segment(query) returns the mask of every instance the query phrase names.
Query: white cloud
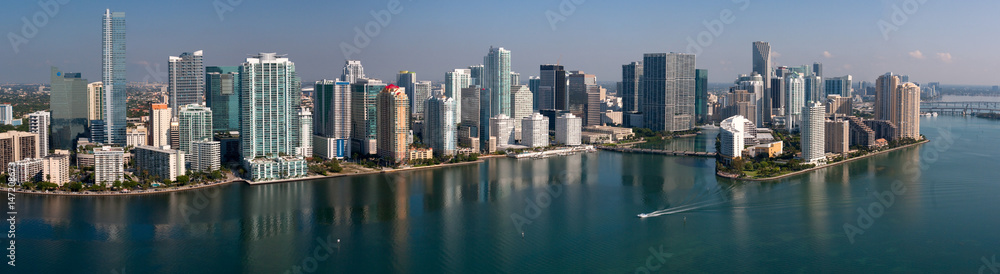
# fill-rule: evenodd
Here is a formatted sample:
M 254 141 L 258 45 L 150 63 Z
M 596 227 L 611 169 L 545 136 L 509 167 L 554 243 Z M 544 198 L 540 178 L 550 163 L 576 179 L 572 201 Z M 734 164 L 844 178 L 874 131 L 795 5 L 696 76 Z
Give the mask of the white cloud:
M 827 58 L 831 58 L 834 56 L 828 51 L 824 51 L 823 54 L 824 57 Z
M 907 53 L 912 57 L 916 59 L 923 59 L 925 58 L 921 51 L 917 50 L 915 51 Z
M 950 53 L 937 53 L 937 57 L 942 61 L 946 63 L 950 63 L 953 61 Z

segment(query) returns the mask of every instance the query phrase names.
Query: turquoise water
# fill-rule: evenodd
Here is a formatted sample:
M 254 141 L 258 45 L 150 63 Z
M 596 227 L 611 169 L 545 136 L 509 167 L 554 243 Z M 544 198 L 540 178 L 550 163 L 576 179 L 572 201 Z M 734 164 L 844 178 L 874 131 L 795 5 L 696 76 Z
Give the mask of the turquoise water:
M 66 197 L 19 195 L 18 201 L 17 267 L 6 267 L 4 273 L 240 273 L 283 273 L 299 266 L 300 272 L 377 273 L 387 272 L 542 273 L 722 272 L 813 273 L 902 272 L 906 273 L 977 272 L 1000 248 L 1000 220 L 993 211 L 1000 206 L 999 194 L 1000 123 L 972 118 L 940 116 L 922 118 L 922 132 L 933 142 L 775 182 L 743 184 L 714 177 L 714 159 L 602 152 L 534 160 L 490 159 L 485 163 L 439 169 L 259 186 L 236 184 L 200 191 L 125 197 Z M 713 148 L 714 133 L 696 138 L 675 140 L 677 146 Z M 641 219 L 636 214 L 658 212 L 667 214 Z M 858 228 L 845 233 L 845 225 Z

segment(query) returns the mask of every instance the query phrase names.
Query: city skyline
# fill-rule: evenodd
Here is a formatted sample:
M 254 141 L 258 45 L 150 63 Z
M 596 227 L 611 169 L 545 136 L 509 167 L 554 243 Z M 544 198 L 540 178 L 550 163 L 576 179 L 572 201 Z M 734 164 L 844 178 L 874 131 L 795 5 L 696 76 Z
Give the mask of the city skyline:
M 15 4 L 2 12 L 10 42 L 1 50 L 10 53 L 6 73 L 0 76 L 0 82 L 41 83 L 50 64 L 94 78 L 100 73 L 100 29 L 94 26 L 94 14 L 107 8 L 132 15 L 128 25 L 127 78 L 128 82 L 166 82 L 168 57 L 190 49 L 205 49 L 205 66 L 234 64 L 257 52 L 282 52 L 305 60 L 298 62 L 304 82 L 336 78 L 345 59 L 362 60 L 369 69 L 369 78 L 389 79 L 400 70 L 414 71 L 427 81 L 443 82 L 445 72 L 481 63 L 482 48 L 502 47 L 516 53 L 511 59 L 511 70 L 520 72 L 522 81 L 538 74 L 538 65 L 559 63 L 569 70 L 582 70 L 597 75 L 599 81 L 620 81 L 620 66 L 638 60 L 638 54 L 653 52 L 697 53 L 701 68 L 712 72 L 711 83 L 727 82 L 752 67 L 744 46 L 754 41 L 771 42 L 773 65 L 808 65 L 823 62 L 826 75 L 854 75 L 860 81 L 869 81 L 888 70 L 913 76 L 915 82 L 928 83 L 995 85 L 992 73 L 1000 63 L 1000 55 L 959 55 L 963 52 L 993 52 L 980 48 L 992 43 L 988 37 L 952 31 L 972 23 L 985 32 L 998 27 L 990 22 L 968 22 L 969 18 L 986 18 L 990 16 L 966 16 L 985 12 L 990 8 L 922 2 L 914 9 L 904 9 L 904 2 L 808 3 L 810 10 L 826 10 L 825 14 L 793 13 L 788 6 L 770 9 L 764 4 L 743 2 L 697 3 L 648 3 L 641 9 L 615 7 L 612 3 L 584 2 L 573 6 L 572 12 L 561 12 L 559 2 L 521 2 L 496 8 L 504 11 L 482 15 L 489 19 L 500 14 L 521 16 L 527 20 L 481 20 L 490 35 L 451 35 L 473 26 L 430 32 L 425 30 L 447 23 L 445 19 L 419 18 L 413 14 L 464 14 L 486 7 L 482 5 L 442 5 L 445 9 L 403 0 L 393 14 L 383 2 L 337 4 L 338 8 L 373 11 L 350 14 L 320 22 L 306 21 L 326 3 L 285 3 L 291 8 L 308 5 L 294 20 L 259 25 L 252 21 L 256 14 L 266 12 L 266 6 L 243 1 L 237 6 L 214 7 L 212 2 L 192 2 L 185 18 L 170 16 L 176 8 L 108 0 L 106 7 L 79 7 L 75 1 L 61 5 L 44 24 L 30 24 L 38 31 L 23 33 L 23 16 L 30 23 L 35 12 L 46 12 L 38 3 Z M 356 29 L 363 30 L 371 21 L 380 26 L 368 43 L 345 56 L 341 45 L 355 46 Z M 240 25 L 269 29 L 302 29 L 278 34 L 279 38 L 255 42 Z M 816 23 L 784 26 L 781 32 L 750 32 L 754 25 L 774 25 L 806 16 Z M 192 27 L 206 28 L 192 39 L 163 39 Z M 318 31 L 304 25 L 325 25 L 320 41 L 312 43 L 294 42 Z M 643 35 L 651 26 L 666 23 L 679 27 L 658 30 L 658 35 Z M 663 5 L 669 5 L 668 16 L 647 16 Z M 417 39 L 416 33 L 432 36 L 415 43 L 396 43 L 391 41 Z M 613 19 L 624 16 L 645 19 L 623 22 Z M 593 54 L 595 48 L 616 48 L 598 55 Z M 605 39 L 589 39 L 590 33 L 601 33 Z M 371 14 L 384 15 L 385 27 Z M 953 37 L 965 43 L 943 43 Z M 615 42 L 626 39 L 635 43 L 622 44 Z M 852 13 L 852 17 L 833 16 L 837 14 Z M 748 13 L 768 15 L 749 17 Z M 801 35 L 783 35 L 792 31 Z

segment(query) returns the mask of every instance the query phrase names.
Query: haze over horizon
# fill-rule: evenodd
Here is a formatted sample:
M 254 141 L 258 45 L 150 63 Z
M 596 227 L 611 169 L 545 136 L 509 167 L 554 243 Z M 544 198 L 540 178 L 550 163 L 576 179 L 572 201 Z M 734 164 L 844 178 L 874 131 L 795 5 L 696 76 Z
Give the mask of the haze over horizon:
M 438 1 L 432 5 L 421 1 L 399 0 L 398 13 L 389 12 L 389 0 L 333 3 L 283 2 L 277 5 L 245 0 L 142 2 L 117 0 L 97 1 L 52 0 L 58 10 L 32 1 L 8 2 L 0 17 L 7 41 L 0 48 L 5 61 L 0 83 L 48 83 L 49 65 L 68 72 L 80 72 L 90 81 L 101 81 L 101 16 L 106 10 L 126 12 L 128 81 L 166 81 L 167 57 L 204 49 L 205 66 L 237 66 L 248 56 L 261 52 L 285 54 L 296 66 L 303 83 L 339 77 L 345 59 L 343 43 L 359 48 L 350 58 L 362 61 L 367 76 L 394 82 L 398 70 L 416 71 L 418 80 L 443 81 L 445 71 L 480 64 L 491 45 L 511 50 L 512 70 L 521 74 L 522 82 L 538 74 L 540 64 L 561 63 L 568 70 L 580 70 L 597 75 L 599 81 L 620 81 L 622 64 L 642 60 L 642 53 L 699 51 L 690 45 L 702 36 L 696 67 L 709 70 L 709 82 L 730 82 L 739 74 L 750 73 L 752 41 L 770 41 L 774 64 L 793 66 L 823 62 L 825 77 L 853 74 L 855 81 L 871 81 L 887 71 L 910 76 L 911 81 L 950 84 L 999 85 L 1000 55 L 992 48 L 1000 39 L 991 34 L 1000 31 L 1000 19 L 992 15 L 1000 8 L 996 1 L 976 1 L 976 5 L 957 5 L 952 2 L 918 0 L 878 1 L 798 2 L 740 0 L 711 2 L 665 1 L 638 1 L 629 5 L 608 1 L 565 0 L 493 2 Z M 373 24 L 380 26 L 367 45 L 354 43 L 358 32 Z M 37 33 L 26 32 L 24 19 L 37 29 Z M 391 16 L 377 18 L 372 13 Z

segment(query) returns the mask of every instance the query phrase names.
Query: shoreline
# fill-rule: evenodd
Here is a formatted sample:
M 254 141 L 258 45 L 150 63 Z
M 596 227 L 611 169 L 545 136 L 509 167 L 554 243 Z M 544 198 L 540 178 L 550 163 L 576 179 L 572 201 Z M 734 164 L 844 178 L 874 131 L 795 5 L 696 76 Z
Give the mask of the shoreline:
M 849 159 L 834 163 L 793 172 L 773 177 L 763 178 L 742 178 L 734 177 L 728 174 L 725 174 L 718 170 L 716 170 L 716 176 L 744 182 L 761 182 L 774 181 L 798 175 L 800 175 L 814 171 L 840 165 L 858 160 L 865 159 L 870 157 L 887 153 L 928 143 L 931 140 L 923 140 L 923 141 L 894 148 Z
M 141 192 L 137 191 L 131 191 L 126 193 L 116 192 L 91 193 L 81 192 L 36 192 L 16 190 L 12 193 L 35 195 L 70 196 L 85 196 L 89 197 L 104 196 L 118 196 L 151 195 L 187 191 L 222 186 L 234 183 L 244 183 L 250 186 L 307 181 L 343 177 L 358 176 L 420 170 L 482 163 L 484 158 L 494 158 L 507 157 L 500 155 L 481 156 L 475 161 L 442 164 L 426 166 L 395 169 L 389 170 L 376 170 L 354 173 L 341 173 L 330 175 L 317 175 L 304 177 L 276 180 L 256 182 L 248 181 L 238 177 L 221 182 L 206 184 L 191 185 L 182 187 L 166 189 L 158 189 L 145 190 Z M 0 188 L 0 192 L 8 192 L 8 188 Z

